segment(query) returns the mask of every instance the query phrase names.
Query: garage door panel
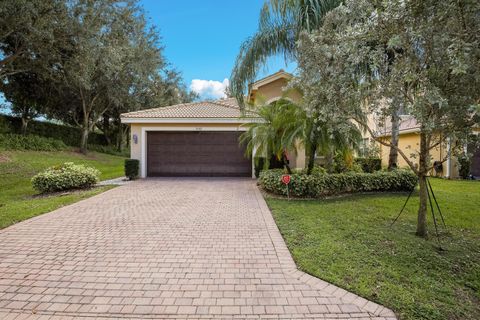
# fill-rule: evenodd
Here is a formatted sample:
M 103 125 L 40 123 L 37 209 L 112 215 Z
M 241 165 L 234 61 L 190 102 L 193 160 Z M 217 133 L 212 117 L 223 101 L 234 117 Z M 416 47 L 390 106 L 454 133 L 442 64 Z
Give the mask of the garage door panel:
M 238 140 L 240 132 L 159 132 L 147 132 L 147 172 L 149 176 L 251 176 L 251 161 L 245 157 L 245 146 L 239 146 Z

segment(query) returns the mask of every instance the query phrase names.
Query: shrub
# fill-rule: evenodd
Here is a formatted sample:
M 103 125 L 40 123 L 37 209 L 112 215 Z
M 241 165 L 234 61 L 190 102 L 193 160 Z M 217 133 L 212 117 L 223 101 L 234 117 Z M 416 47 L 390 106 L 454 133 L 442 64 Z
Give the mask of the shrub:
M 10 123 L 7 121 L 5 117 L 1 116 L 0 117 L 0 134 L 10 133 L 11 131 Z
M 53 151 L 64 150 L 68 147 L 60 140 L 51 138 L 47 138 L 34 135 L 3 134 L 0 134 L 0 148 L 8 150 L 24 150 L 47 151 Z
M 73 189 L 88 188 L 94 186 L 99 180 L 100 173 L 97 169 L 80 165 L 76 165 L 70 162 L 68 162 L 63 164 L 63 165 L 51 167 L 36 175 L 31 179 L 34 189 L 35 189 L 41 192 L 49 192 Z
M 379 158 L 355 158 L 355 163 L 359 165 L 362 168 L 363 172 L 370 173 L 381 170 L 381 159 Z
M 139 160 L 135 159 L 126 159 L 125 162 L 125 176 L 131 180 L 138 178 L 139 174 Z
M 470 170 L 471 162 L 469 158 L 467 156 L 463 155 L 458 158 L 459 168 L 459 176 L 464 179 L 465 179 L 469 178 L 470 174 Z
M 327 172 L 327 170 L 323 167 L 315 164 L 312 170 L 311 174 L 317 175 L 326 174 Z M 306 173 L 306 170 L 303 171 Z
M 303 173 L 296 173 L 291 175 L 291 181 L 289 187 L 290 195 L 298 197 L 316 198 L 326 196 L 338 194 L 362 192 L 377 191 L 409 191 L 413 189 L 417 182 L 417 177 L 413 172 L 405 170 L 397 170 L 389 172 L 357 173 L 352 172 L 336 174 L 323 174 L 307 175 Z M 261 186 L 267 191 L 275 194 L 286 195 L 286 186 L 280 181 L 284 170 L 268 170 L 261 172 L 259 181 Z

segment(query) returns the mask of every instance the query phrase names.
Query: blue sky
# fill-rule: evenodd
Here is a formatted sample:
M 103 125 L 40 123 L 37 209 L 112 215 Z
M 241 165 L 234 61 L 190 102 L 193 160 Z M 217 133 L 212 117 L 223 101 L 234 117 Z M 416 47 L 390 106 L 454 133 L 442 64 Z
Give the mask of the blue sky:
M 259 12 L 265 0 L 204 0 L 200 1 L 188 0 L 179 1 L 171 0 L 141 0 L 140 2 L 143 6 L 150 23 L 157 27 L 162 38 L 162 43 L 165 47 L 165 55 L 170 63 L 181 72 L 185 80 L 186 85 L 190 88 L 192 84 L 196 90 L 201 91 L 201 98 L 216 98 L 221 88 L 224 84 L 224 79 L 228 79 L 241 43 L 257 29 Z M 277 71 L 282 68 L 288 71 L 294 71 L 294 63 L 285 64 L 282 57 L 274 57 L 267 63 L 267 69 L 262 71 L 259 78 Z

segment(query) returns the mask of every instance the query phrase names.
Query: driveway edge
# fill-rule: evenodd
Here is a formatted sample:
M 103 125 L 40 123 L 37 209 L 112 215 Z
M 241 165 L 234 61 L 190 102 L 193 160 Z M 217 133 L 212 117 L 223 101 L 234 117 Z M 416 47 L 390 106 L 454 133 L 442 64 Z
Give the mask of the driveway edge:
M 304 272 L 298 269 L 284 240 L 269 208 L 263 196 L 258 187 L 254 183 L 255 195 L 262 213 L 270 238 L 275 249 L 280 263 L 285 272 L 302 282 L 318 290 L 324 291 L 339 299 L 343 302 L 353 304 L 366 311 L 377 319 L 396 320 L 397 318 L 393 311 L 381 305 L 366 299 Z

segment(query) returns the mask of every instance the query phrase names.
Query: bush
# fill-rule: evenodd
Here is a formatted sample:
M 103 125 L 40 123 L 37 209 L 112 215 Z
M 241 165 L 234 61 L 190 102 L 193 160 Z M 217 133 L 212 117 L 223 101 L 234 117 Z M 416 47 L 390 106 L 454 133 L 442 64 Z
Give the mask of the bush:
M 471 162 L 469 158 L 467 156 L 463 155 L 458 158 L 459 168 L 459 176 L 464 179 L 465 179 L 469 178 L 470 174 L 470 170 Z
M 9 133 L 11 132 L 11 128 L 10 124 L 5 117 L 1 116 L 0 117 L 0 134 L 4 134 Z
M 323 167 L 315 164 L 312 170 L 311 174 L 317 175 L 326 174 L 327 172 L 327 170 Z M 305 168 L 304 172 L 306 173 L 307 170 Z
M 135 159 L 126 159 L 125 162 L 125 176 L 131 180 L 138 178 L 139 174 L 139 160 Z
M 32 135 L 5 134 L 0 134 L 0 148 L 8 150 L 23 150 L 46 151 L 53 151 L 64 150 L 68 147 L 60 140 Z
M 62 165 L 51 167 L 33 177 L 32 182 L 34 189 L 44 193 L 49 192 L 93 187 L 98 182 L 100 173 L 97 169 L 80 165 L 76 165 L 70 162 L 67 162 Z
M 381 170 L 381 159 L 379 158 L 355 158 L 355 163 L 359 165 L 362 168 L 363 172 L 370 173 Z
M 388 172 L 362 173 L 356 173 L 352 172 L 336 174 L 321 174 L 307 175 L 303 173 L 296 173 L 291 175 L 291 181 L 289 187 L 290 195 L 298 197 L 316 198 L 326 196 L 338 194 L 377 191 L 409 191 L 413 189 L 417 182 L 417 177 L 413 172 L 405 170 L 397 170 Z M 281 177 L 284 173 L 283 170 L 268 170 L 261 172 L 259 181 L 262 188 L 271 193 L 282 195 L 287 195 L 286 187 L 281 181 Z

